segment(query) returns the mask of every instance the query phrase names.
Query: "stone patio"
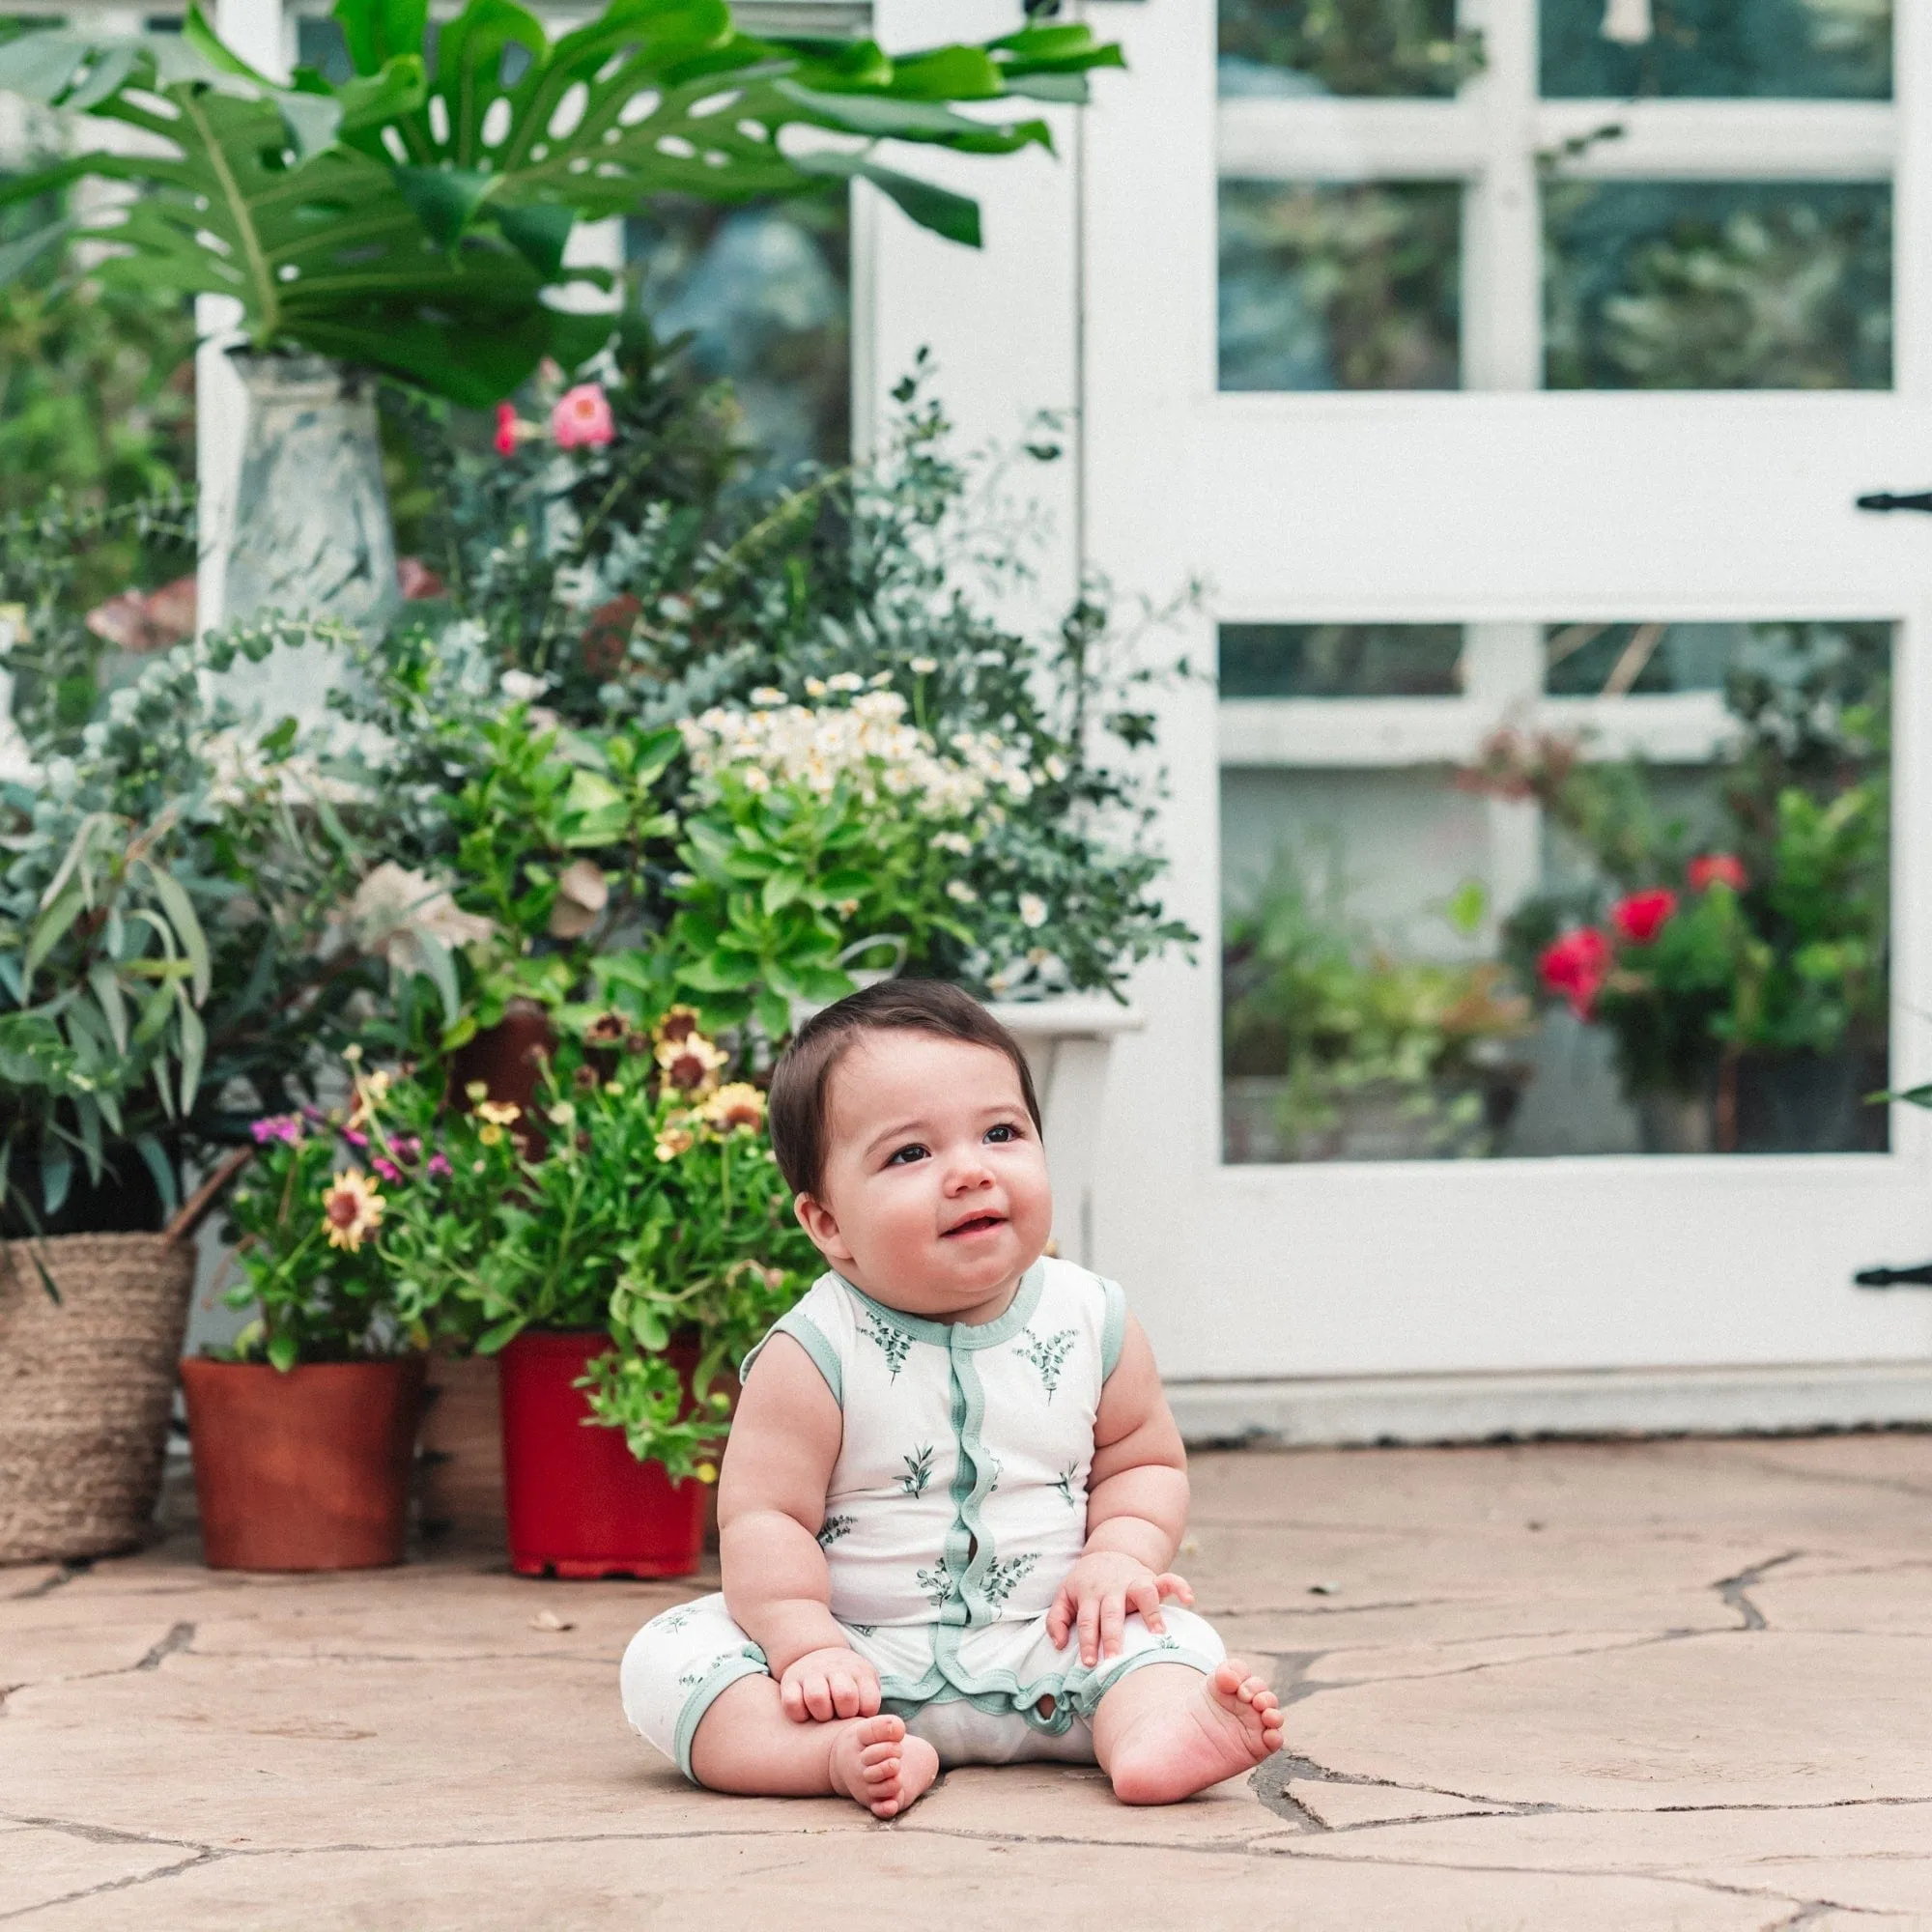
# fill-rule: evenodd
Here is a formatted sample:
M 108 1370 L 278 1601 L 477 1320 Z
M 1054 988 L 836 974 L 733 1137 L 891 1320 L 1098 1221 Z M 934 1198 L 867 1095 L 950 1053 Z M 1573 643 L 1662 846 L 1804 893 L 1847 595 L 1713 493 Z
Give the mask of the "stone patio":
M 1932 1928 L 1932 1436 L 1872 1436 L 1197 1456 L 1195 1521 L 1181 1564 L 1233 1648 L 1266 1662 L 1289 1707 L 1289 1750 L 1254 1776 L 1165 1812 L 1120 1808 L 1094 1772 L 1053 1768 L 955 1772 L 904 1820 L 882 1826 L 842 1802 L 750 1802 L 693 1791 L 627 1731 L 616 1703 L 615 1664 L 633 1628 L 690 1589 L 519 1581 L 493 1551 L 441 1550 L 399 1571 L 298 1579 L 210 1575 L 186 1524 L 146 1554 L 91 1568 L 0 1571 L 0 1918 L 43 1932 L 291 1928 L 841 1927 L 883 1908 L 896 1924 L 1364 1928 Z

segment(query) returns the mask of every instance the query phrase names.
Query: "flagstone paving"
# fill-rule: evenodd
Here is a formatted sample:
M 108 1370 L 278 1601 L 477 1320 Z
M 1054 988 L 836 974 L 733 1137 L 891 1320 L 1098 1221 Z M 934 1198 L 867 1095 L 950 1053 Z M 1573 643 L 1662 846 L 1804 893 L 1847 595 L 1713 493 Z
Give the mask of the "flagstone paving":
M 0 1569 L 0 1921 L 48 1932 L 658 1927 L 812 1932 L 867 1918 L 974 1925 L 1286 1927 L 1314 1931 L 1932 1928 L 1932 1435 L 1889 1435 L 1197 1456 L 1195 1519 L 1180 1565 L 1231 1644 L 1269 1670 L 1288 1709 L 1287 1747 L 1254 1776 L 1165 1811 L 1119 1807 L 1095 1772 L 1059 1766 L 954 1772 L 904 1820 L 879 1825 L 846 1803 L 741 1801 L 694 1791 L 627 1731 L 616 1702 L 615 1665 L 631 1631 L 660 1607 L 713 1585 L 558 1584 L 514 1579 L 492 1549 L 435 1549 L 396 1571 L 300 1578 L 209 1574 L 187 1521 L 141 1555 L 80 1569 Z

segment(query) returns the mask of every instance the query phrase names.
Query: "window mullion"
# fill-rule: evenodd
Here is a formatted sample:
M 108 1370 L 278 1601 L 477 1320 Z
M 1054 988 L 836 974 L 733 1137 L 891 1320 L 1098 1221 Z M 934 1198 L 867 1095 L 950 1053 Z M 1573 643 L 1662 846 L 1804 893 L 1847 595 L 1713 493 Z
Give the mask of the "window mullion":
M 1542 355 L 1540 211 L 1534 147 L 1537 99 L 1537 0 L 1460 0 L 1459 24 L 1482 31 L 1487 61 L 1484 71 L 1465 85 L 1463 98 L 1479 112 L 1483 159 L 1464 195 L 1462 284 L 1463 387 L 1470 390 L 1529 391 L 1540 386 Z

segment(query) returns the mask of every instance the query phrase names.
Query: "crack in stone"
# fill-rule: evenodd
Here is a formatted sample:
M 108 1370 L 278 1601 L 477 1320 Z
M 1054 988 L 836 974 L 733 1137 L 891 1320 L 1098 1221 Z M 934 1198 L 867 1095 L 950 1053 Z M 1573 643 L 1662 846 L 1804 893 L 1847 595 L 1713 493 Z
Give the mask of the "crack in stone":
M 23 1919 L 36 1914 L 105 1894 L 132 1889 L 222 1861 L 231 1855 L 215 1848 L 202 1847 L 191 1858 L 146 1872 L 128 1875 L 10 1912 L 0 1912 L 0 1922 Z
M 99 1844 L 142 1844 L 187 1850 L 214 1849 L 199 1841 L 91 1824 L 56 1817 L 20 1814 L 0 1814 L 0 1822 L 21 1827 L 42 1829 Z
M 150 1671 L 158 1669 L 164 1659 L 170 1655 L 185 1651 L 191 1645 L 196 1632 L 196 1624 L 184 1621 L 175 1623 L 164 1636 L 158 1641 L 131 1668 L 136 1671 Z
M 1455 1863 L 1435 1860 L 1399 1860 L 1300 1847 L 1275 1838 L 1264 1848 L 1269 1855 L 1345 1864 L 1388 1866 L 1399 1870 L 1567 1877 L 1582 1879 L 1635 1879 L 1662 1885 L 1678 1885 L 1722 1896 L 1761 1900 L 1793 1906 L 1801 1916 L 1795 1920 L 1779 1921 L 1780 1925 L 1804 1922 L 1803 1915 L 1830 1911 L 1875 1918 L 1895 1918 L 1889 1910 L 1798 1898 L 1788 1892 L 1735 1885 L 1691 1873 L 1648 1867 L 1573 1867 L 1548 1864 Z
M 1793 1548 L 1713 1584 L 1724 1603 L 1741 1615 L 1740 1629 L 1747 1632 L 1764 1631 L 1768 1626 L 1761 1611 L 1747 1594 L 1748 1590 L 1763 1580 L 1770 1572 L 1804 1555 L 1804 1550 Z
M 87 1573 L 93 1566 L 93 1558 L 83 1558 L 62 1563 L 54 1575 L 24 1590 L 11 1595 L 6 1601 L 26 1602 L 43 1598 Z

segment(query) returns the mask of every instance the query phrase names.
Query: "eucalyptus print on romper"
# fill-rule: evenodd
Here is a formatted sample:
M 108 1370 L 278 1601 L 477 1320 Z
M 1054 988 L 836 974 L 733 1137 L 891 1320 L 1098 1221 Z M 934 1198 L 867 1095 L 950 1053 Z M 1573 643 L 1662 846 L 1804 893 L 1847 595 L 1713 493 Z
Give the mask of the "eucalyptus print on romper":
M 856 1526 L 856 1518 L 848 1514 L 835 1514 L 827 1517 L 821 1528 L 816 1534 L 816 1540 L 822 1549 L 828 1549 Z
M 886 1356 L 890 1369 L 891 1378 L 895 1381 L 909 1355 L 912 1338 L 903 1330 L 884 1319 L 873 1309 L 865 1310 L 869 1337 L 876 1342 Z
M 1076 1338 L 1074 1329 L 1063 1329 L 1044 1339 L 1035 1337 L 1030 1330 L 1023 1331 L 1026 1345 L 1019 1352 L 1039 1372 L 1049 1404 L 1056 1392 L 1061 1375 Z
M 913 1452 L 901 1457 L 906 1465 L 906 1471 L 895 1479 L 905 1496 L 916 1498 L 923 1493 L 930 1479 L 934 1453 L 932 1444 L 917 1445 Z
M 1034 1569 L 1038 1561 L 1037 1553 L 1026 1552 L 1009 1558 L 993 1560 L 987 1567 L 983 1587 L 985 1598 L 996 1606 L 1004 1606 L 1014 1589 Z

